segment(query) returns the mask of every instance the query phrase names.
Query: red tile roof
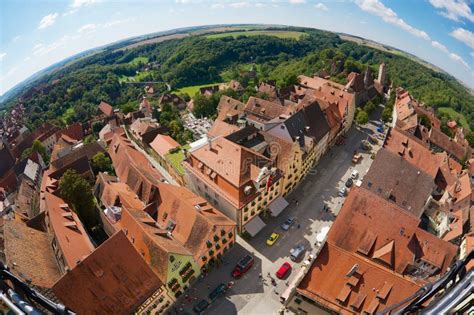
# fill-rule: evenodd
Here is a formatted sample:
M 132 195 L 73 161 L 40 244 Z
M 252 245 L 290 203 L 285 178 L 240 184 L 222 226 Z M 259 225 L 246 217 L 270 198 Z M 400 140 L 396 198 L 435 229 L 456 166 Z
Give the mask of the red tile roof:
M 53 233 L 62 252 L 67 266 L 71 269 L 79 262 L 92 252 L 94 247 L 81 222 L 75 212 L 70 209 L 66 202 L 62 199 L 50 193 L 44 192 L 44 198 L 48 222 L 48 230 Z
M 28 227 L 23 223 L 12 220 L 5 220 L 3 227 L 4 250 L 6 263 L 14 274 L 26 281 L 31 281 L 31 284 L 43 288 L 51 288 L 56 281 L 61 277 L 60 273 L 48 235 L 45 233 Z
M 216 120 L 211 127 L 208 132 L 208 136 L 213 137 L 222 136 L 224 137 L 229 135 L 240 129 L 238 126 L 226 123 L 226 122 L 218 120 Z
M 104 115 L 108 116 L 112 116 L 114 113 L 113 107 L 109 104 L 103 101 L 101 101 L 98 107 L 99 107 L 99 109 Z
M 95 250 L 79 264 L 61 278 L 53 287 L 53 291 L 62 302 L 78 314 L 131 314 L 149 297 L 160 288 L 163 284 L 135 249 L 122 231 L 121 231 L 115 234 Z
M 442 163 L 442 157 L 431 151 L 426 143 L 424 143 L 417 138 L 408 133 L 397 128 L 390 128 L 387 134 L 383 147 L 394 154 L 400 155 L 411 164 L 422 170 L 434 179 Z
M 150 144 L 150 146 L 159 156 L 163 157 L 167 154 L 172 150 L 180 147 L 179 143 L 177 143 L 174 139 L 167 135 L 158 134 L 155 138 Z
M 310 298 L 336 312 L 346 314 L 361 313 L 365 311 L 372 314 L 376 311 L 381 311 L 388 307 L 401 301 L 418 290 L 420 286 L 409 280 L 373 263 L 362 257 L 345 251 L 331 244 L 326 243 L 308 272 L 297 288 L 297 292 Z
M 80 122 L 76 122 L 64 128 L 59 131 L 59 134 L 68 136 L 68 137 L 78 141 L 83 139 L 84 138 L 84 134 L 82 125 Z

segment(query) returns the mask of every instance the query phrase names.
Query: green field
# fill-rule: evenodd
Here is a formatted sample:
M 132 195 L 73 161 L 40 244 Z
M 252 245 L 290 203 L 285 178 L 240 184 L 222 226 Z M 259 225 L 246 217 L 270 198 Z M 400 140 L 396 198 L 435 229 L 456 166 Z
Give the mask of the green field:
M 174 153 L 171 153 L 167 154 L 165 158 L 169 161 L 180 175 L 184 175 L 185 170 L 181 163 L 185 158 L 185 157 L 184 153 L 182 149 L 186 149 L 187 150 L 191 147 L 188 145 L 183 145 L 180 150 Z
M 192 97 L 198 92 L 201 87 L 205 87 L 217 85 L 221 84 L 223 82 L 218 82 L 214 83 L 210 83 L 201 85 L 190 86 L 181 88 L 176 91 L 178 93 L 186 93 L 191 97 Z
M 135 58 L 129 62 L 129 64 L 136 65 L 140 63 L 146 64 L 146 62 L 147 64 L 149 59 L 146 57 L 137 57 Z
M 305 35 L 306 34 L 302 32 L 288 31 L 239 31 L 237 32 L 229 32 L 207 35 L 206 38 L 211 38 L 211 39 L 227 37 L 231 36 L 235 38 L 235 37 L 240 36 L 258 36 L 260 35 L 275 36 L 280 38 L 293 39 L 299 40 L 301 37 Z
M 458 121 L 461 125 L 463 127 L 468 130 L 471 130 L 467 121 L 464 115 L 455 111 L 453 108 L 445 107 L 440 107 L 439 109 L 438 107 L 438 112 L 445 114 L 447 114 L 452 119 Z

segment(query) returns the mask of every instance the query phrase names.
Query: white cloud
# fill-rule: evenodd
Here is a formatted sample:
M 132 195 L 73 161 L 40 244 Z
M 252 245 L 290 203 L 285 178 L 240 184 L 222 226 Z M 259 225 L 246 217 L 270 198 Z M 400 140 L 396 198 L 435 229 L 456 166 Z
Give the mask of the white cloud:
M 449 56 L 452 60 L 462 65 L 468 69 L 471 69 L 469 65 L 465 62 L 463 58 L 458 55 L 454 53 L 450 53 Z
M 458 21 L 462 18 L 466 19 L 474 23 L 474 15 L 466 0 L 429 0 L 432 6 L 443 11 L 439 12 L 444 16 L 454 21 Z
M 27 56 L 29 57 L 25 57 L 23 61 L 26 62 L 30 61 L 31 59 L 31 57 Z
M 74 0 L 72 6 L 74 8 L 78 8 L 89 5 L 100 2 L 100 0 Z
M 321 3 L 317 3 L 314 7 L 319 10 L 326 11 L 328 11 L 329 10 L 327 6 L 325 4 Z
M 116 20 L 104 23 L 102 26 L 105 28 L 106 28 L 119 25 L 122 24 L 128 23 L 129 22 L 134 21 L 137 19 L 134 17 L 130 17 L 130 18 L 118 20 Z
M 57 16 L 58 18 L 58 13 L 52 13 L 47 15 L 42 18 L 39 24 L 38 29 L 43 29 L 53 25 L 55 23 Z
M 0 60 L 1 62 L 4 58 L 5 57 L 7 56 L 7 53 L 0 53 Z
M 247 8 L 250 7 L 250 3 L 248 2 L 233 2 L 235 3 L 230 3 L 229 6 L 233 8 L 239 9 L 243 8 Z
M 47 45 L 45 45 L 42 43 L 36 44 L 33 48 L 33 54 L 37 56 L 42 56 L 48 54 L 53 51 L 59 48 L 64 46 L 72 40 L 79 39 L 80 35 L 71 36 L 67 35 L 64 35 L 64 36 L 53 42 Z
M 211 9 L 223 9 L 225 7 L 224 4 L 220 3 L 215 3 L 211 5 Z
M 78 29 L 78 33 L 89 33 L 94 32 L 98 25 L 90 23 L 92 24 L 86 24 L 81 27 Z
M 437 41 L 433 41 L 432 40 L 431 45 L 434 47 L 446 53 L 449 53 L 449 51 L 446 46 Z
M 306 0 L 289 0 L 289 3 L 294 4 L 302 4 L 306 3 Z
M 462 42 L 468 46 L 472 48 L 474 48 L 474 33 L 468 30 L 462 28 L 458 28 L 449 34 L 453 37 Z
M 386 22 L 396 26 L 404 30 L 417 37 L 421 38 L 425 40 L 430 40 L 429 35 L 425 32 L 414 27 L 406 23 L 403 19 L 399 18 L 397 14 L 392 9 L 385 7 L 385 5 L 378 0 L 356 0 L 356 3 L 362 10 L 380 17 Z

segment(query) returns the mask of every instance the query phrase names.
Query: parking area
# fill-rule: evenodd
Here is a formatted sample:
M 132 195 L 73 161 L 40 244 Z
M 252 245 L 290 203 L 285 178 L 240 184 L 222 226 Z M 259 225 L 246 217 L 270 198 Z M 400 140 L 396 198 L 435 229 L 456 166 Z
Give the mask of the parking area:
M 341 207 L 345 197 L 338 196 L 338 191 L 343 187 L 353 171 L 357 170 L 359 174 L 359 179 L 363 179 L 372 162 L 371 155 L 377 152 L 380 147 L 382 140 L 375 144 L 370 151 L 363 151 L 360 144 L 372 134 L 383 136 L 375 130 L 381 125 L 376 120 L 362 127 L 352 127 L 347 136 L 345 144 L 333 147 L 320 161 L 312 171 L 286 199 L 290 204 L 278 217 L 267 220 L 267 225 L 255 237 L 248 241 L 239 237 L 236 245 L 225 257 L 225 263 L 196 285 L 185 302 L 180 302 L 178 311 L 192 313 L 192 307 L 209 294 L 218 284 L 232 281 L 231 273 L 238 260 L 247 254 L 255 256 L 255 263 L 250 271 L 242 279 L 235 280 L 235 284 L 226 292 L 225 296 L 218 299 L 207 308 L 205 314 L 274 314 L 281 309 L 280 296 L 286 289 L 301 268 L 302 262 L 311 252 L 315 253 L 319 245 L 318 240 L 322 241 L 329 230 Z M 290 261 L 290 250 L 297 245 L 303 245 L 306 249 L 304 258 L 296 262 Z M 288 277 L 281 280 L 276 277 L 275 273 L 285 261 L 292 265 L 292 270 Z M 297 218 L 295 222 L 286 232 L 280 226 L 289 216 Z M 274 232 L 279 233 L 279 239 L 271 246 L 266 245 L 266 239 Z M 359 163 L 353 165 L 352 160 L 355 150 L 363 156 Z M 276 286 L 272 285 L 268 273 L 276 282 Z

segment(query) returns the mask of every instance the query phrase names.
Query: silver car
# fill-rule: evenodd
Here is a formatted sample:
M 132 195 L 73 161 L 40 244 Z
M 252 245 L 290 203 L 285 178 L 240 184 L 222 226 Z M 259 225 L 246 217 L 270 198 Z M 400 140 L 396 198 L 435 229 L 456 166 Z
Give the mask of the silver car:
M 296 220 L 296 218 L 294 217 L 288 217 L 288 218 L 285 222 L 281 224 L 281 228 L 286 231 L 290 229 L 290 228 L 294 223 Z
M 290 250 L 290 259 L 293 261 L 298 261 L 304 253 L 305 252 L 305 248 L 304 245 L 300 244 Z

